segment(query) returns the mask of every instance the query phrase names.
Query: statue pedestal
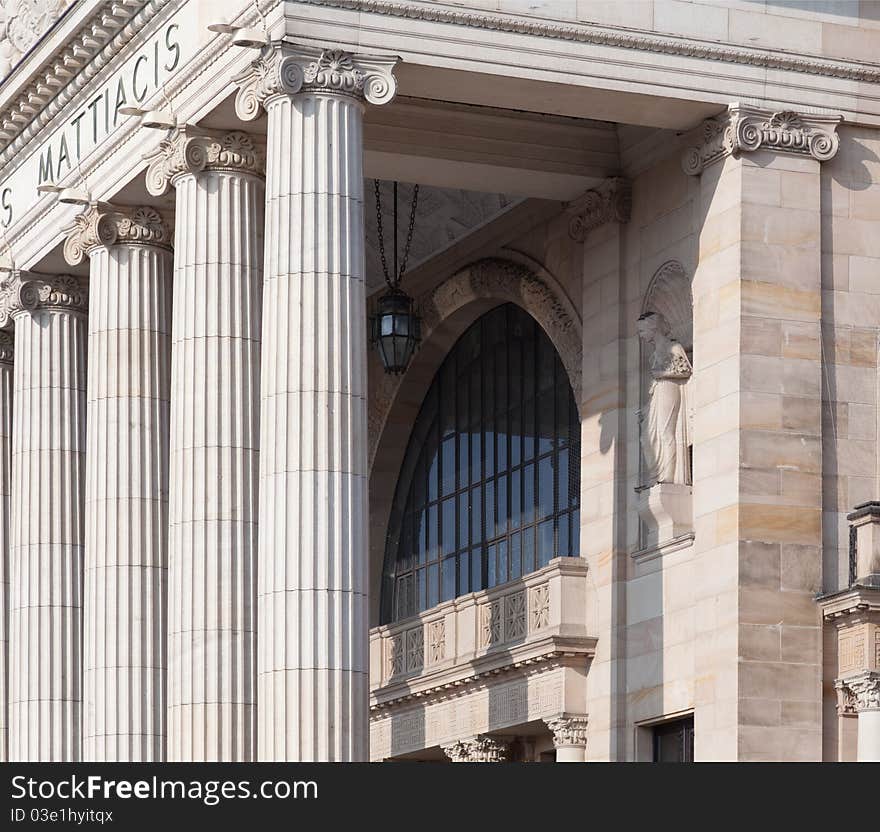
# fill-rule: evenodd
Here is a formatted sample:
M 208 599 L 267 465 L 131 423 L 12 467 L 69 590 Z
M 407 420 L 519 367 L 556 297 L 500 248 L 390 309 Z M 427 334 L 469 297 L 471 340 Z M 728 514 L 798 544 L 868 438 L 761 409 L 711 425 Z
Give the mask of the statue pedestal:
M 644 550 L 670 542 L 693 532 L 692 486 L 672 483 L 658 483 L 651 487 L 640 491 L 638 507 L 641 533 L 640 548 Z

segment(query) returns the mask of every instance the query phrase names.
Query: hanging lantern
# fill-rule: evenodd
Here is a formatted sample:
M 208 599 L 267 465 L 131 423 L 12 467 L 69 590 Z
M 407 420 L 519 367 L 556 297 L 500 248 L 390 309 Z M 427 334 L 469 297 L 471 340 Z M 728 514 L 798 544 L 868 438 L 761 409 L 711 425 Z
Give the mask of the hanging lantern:
M 384 246 L 381 199 L 379 181 L 374 179 L 376 200 L 378 242 L 385 280 L 389 288 L 378 300 L 375 314 L 370 317 L 371 342 L 376 346 L 385 371 L 397 375 L 404 373 L 421 340 L 421 319 L 415 310 L 414 300 L 399 287 L 405 271 L 412 239 L 418 196 L 418 184 L 414 188 L 407 239 L 405 243 L 401 269 L 397 268 L 397 219 L 397 182 L 393 184 L 394 202 L 394 235 L 393 276 L 389 273 Z
M 372 341 L 377 347 L 385 371 L 391 374 L 402 374 L 406 369 L 421 339 L 421 320 L 414 310 L 414 301 L 401 290 L 392 288 L 378 299 L 376 314 L 371 318 Z

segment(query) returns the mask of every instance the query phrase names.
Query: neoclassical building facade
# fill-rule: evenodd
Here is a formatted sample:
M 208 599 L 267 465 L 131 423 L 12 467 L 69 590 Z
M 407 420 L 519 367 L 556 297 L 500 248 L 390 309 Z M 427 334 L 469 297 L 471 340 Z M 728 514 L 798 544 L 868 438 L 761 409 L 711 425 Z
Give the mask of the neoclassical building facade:
M 880 746 L 880 7 L 870 2 L 485 0 L 78 0 L 72 3 L 0 0 L 0 758 L 11 761 L 879 761 Z

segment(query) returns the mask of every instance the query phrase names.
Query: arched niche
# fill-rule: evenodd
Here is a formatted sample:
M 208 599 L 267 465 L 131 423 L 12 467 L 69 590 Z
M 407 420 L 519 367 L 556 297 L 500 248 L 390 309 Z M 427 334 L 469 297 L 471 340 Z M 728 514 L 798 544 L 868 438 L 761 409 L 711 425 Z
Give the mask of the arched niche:
M 558 283 L 551 275 L 527 263 L 501 258 L 486 258 L 465 267 L 417 299 L 417 304 L 423 317 L 422 344 L 404 375 L 394 376 L 384 373 L 375 351 L 370 352 L 368 369 L 369 387 L 368 416 L 370 480 L 369 485 L 370 539 L 370 622 L 373 627 L 378 621 L 378 606 L 388 521 L 398 476 L 413 425 L 427 390 L 449 350 L 469 326 L 484 313 L 501 304 L 514 303 L 530 314 L 547 334 L 558 353 L 569 378 L 577 407 L 581 407 L 582 322 L 579 314 Z

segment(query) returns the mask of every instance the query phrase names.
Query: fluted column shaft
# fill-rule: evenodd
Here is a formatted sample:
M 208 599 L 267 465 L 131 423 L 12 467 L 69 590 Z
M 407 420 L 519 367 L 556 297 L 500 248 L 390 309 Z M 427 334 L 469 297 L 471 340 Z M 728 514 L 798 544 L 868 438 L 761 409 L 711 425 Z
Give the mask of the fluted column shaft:
M 264 107 L 268 114 L 265 272 L 261 390 L 260 541 L 258 568 L 258 755 L 260 760 L 353 761 L 368 759 L 368 697 L 366 324 L 363 203 L 363 111 L 365 102 L 382 104 L 394 97 L 393 58 L 379 58 L 287 44 L 275 44 L 237 78 L 236 112 L 244 119 L 254 119 Z
M 10 495 L 11 471 L 13 365 L 13 335 L 9 332 L 0 332 L 0 763 L 9 760 L 8 753 L 7 719 L 9 703 L 8 686 L 9 610 L 9 541 L 11 500 Z
M 86 422 L 86 294 L 84 286 L 72 278 L 42 278 L 33 282 L 19 279 L 13 287 L 17 301 L 14 308 L 16 351 L 13 388 L 12 497 L 10 544 L 9 757 L 15 761 L 75 761 L 81 759 L 82 581 L 84 530 L 83 516 Z
M 176 188 L 176 218 L 172 342 L 169 621 L 168 758 L 172 761 L 253 761 L 256 757 L 256 584 L 259 394 L 264 194 L 262 152 L 246 133 L 189 136 L 183 131 L 168 144 L 169 155 L 157 161 L 154 189 L 163 189 L 162 176 Z
M 64 248 L 69 262 L 76 265 L 87 252 L 90 259 L 89 372 L 87 391 L 86 515 L 84 581 L 83 758 L 95 761 L 155 761 L 164 759 L 164 720 L 167 536 L 170 279 L 171 266 L 170 235 L 160 215 L 151 208 L 112 210 L 92 208 L 81 215 Z

